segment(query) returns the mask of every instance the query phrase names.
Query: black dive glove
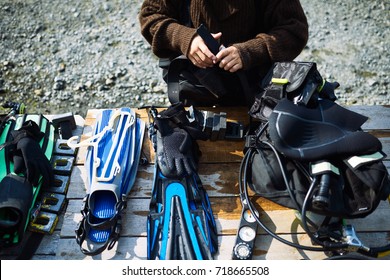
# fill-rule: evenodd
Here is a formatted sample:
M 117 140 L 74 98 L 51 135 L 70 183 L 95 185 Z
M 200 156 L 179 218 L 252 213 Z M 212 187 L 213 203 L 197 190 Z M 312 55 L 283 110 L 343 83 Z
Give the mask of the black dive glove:
M 157 134 L 157 163 L 162 173 L 166 177 L 184 177 L 193 174 L 197 168 L 197 164 L 193 152 L 193 146 L 197 144 L 191 140 L 191 136 L 183 129 L 177 127 L 175 128 L 171 128 L 169 132 L 165 130 L 163 135 L 158 129 Z
M 40 130 L 37 124 L 32 121 L 28 121 L 18 130 L 12 131 L 11 134 L 14 138 L 15 148 L 12 154 L 14 163 L 14 171 L 16 174 L 23 173 L 32 185 L 37 185 L 42 175 L 43 185 L 47 187 L 53 185 L 54 181 L 54 177 L 52 168 L 50 162 L 45 155 L 39 144 L 39 142 L 44 135 Z
M 188 121 L 186 117 L 181 115 L 186 113 L 183 106 L 179 104 L 176 104 L 163 111 L 154 117 L 154 126 L 156 130 L 156 160 L 161 172 L 165 177 L 174 178 L 179 178 L 191 175 L 197 170 L 197 164 L 200 151 L 198 146 L 188 129 Z

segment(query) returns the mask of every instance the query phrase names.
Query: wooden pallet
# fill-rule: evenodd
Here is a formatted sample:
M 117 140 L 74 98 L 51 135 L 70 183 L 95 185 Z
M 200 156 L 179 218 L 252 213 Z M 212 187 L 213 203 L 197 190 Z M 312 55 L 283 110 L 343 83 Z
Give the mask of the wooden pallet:
M 153 166 L 153 151 L 146 133 L 144 141 L 143 151 L 151 163 L 144 166 L 140 166 L 135 184 L 128 198 L 128 206 L 123 216 L 123 226 L 120 239 L 113 249 L 93 257 L 82 254 L 75 240 L 74 230 L 81 217 L 80 210 L 86 191 L 86 177 L 84 164 L 86 149 L 80 148 L 78 153 L 77 162 L 73 169 L 68 195 L 68 206 L 53 235 L 45 237 L 34 258 L 39 260 L 46 259 L 146 259 L 146 219 L 149 208 L 149 202 L 152 190 Z M 243 156 L 242 150 L 244 145 L 243 141 L 198 141 L 202 152 L 199 174 L 210 198 L 218 229 L 219 252 L 215 257 L 219 260 L 230 260 L 235 240 L 241 214 L 241 204 L 238 194 L 238 177 L 239 165 Z M 263 210 L 261 214 L 269 227 L 282 237 L 292 241 L 296 241 L 304 245 L 311 245 L 311 241 L 298 223 L 293 210 L 285 208 L 264 199 L 259 199 L 258 202 Z M 382 202 L 374 213 L 363 219 L 357 219 L 350 221 L 356 228 L 361 239 L 369 245 L 378 246 L 390 241 L 390 208 L 387 202 Z M 283 244 L 272 238 L 263 231 L 259 230 L 254 253 L 254 259 L 277 259 L 281 260 L 316 259 L 323 259 L 327 256 L 321 252 L 301 251 Z M 382 106 L 352 106 L 348 108 L 369 117 L 363 128 L 379 138 L 383 145 L 385 154 L 390 155 L 390 107 Z M 217 108 L 216 112 L 227 112 L 228 119 L 248 123 L 247 109 L 243 108 Z M 93 125 L 99 110 L 89 110 L 85 119 L 82 140 L 91 135 Z M 145 110 L 136 110 L 140 117 L 147 122 L 147 114 Z M 386 158 L 385 164 L 390 170 L 390 161 Z

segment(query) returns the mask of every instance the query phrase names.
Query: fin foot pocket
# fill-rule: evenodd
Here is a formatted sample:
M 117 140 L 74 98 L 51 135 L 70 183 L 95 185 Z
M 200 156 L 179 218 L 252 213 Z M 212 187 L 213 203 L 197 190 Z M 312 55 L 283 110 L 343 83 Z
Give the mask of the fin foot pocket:
M 1 180 L 0 185 L 0 228 L 0 234 L 3 238 L 2 243 L 6 246 L 13 245 L 20 242 L 24 234 L 26 222 L 29 220 L 29 210 L 33 200 L 33 188 L 29 182 L 24 178 L 10 173 Z M 3 237 L 7 236 L 5 240 Z

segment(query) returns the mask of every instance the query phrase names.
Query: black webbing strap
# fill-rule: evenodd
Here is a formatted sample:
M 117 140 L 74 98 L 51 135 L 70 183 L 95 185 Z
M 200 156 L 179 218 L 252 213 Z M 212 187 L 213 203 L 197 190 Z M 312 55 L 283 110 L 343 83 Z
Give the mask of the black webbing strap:
M 88 231 L 86 230 L 87 226 L 87 219 L 83 218 L 79 224 L 75 231 L 76 233 L 76 241 L 79 246 L 82 253 L 89 256 L 94 256 L 99 254 L 103 252 L 104 250 L 108 249 L 108 250 L 112 249 L 115 244 L 120 237 L 120 233 L 122 226 L 121 219 L 121 215 L 115 215 L 115 219 L 111 220 L 110 235 L 104 243 L 100 246 L 93 250 L 88 250 L 82 247 L 87 237 Z
M 111 218 L 106 220 L 101 223 L 97 224 L 91 224 L 89 219 L 91 212 L 88 201 L 89 195 L 88 193 L 83 200 L 83 205 L 81 211 L 82 219 L 77 226 L 75 230 L 76 237 L 76 241 L 79 246 L 82 253 L 86 255 L 92 256 L 97 255 L 101 253 L 106 249 L 111 250 L 116 243 L 120 236 L 120 232 L 122 228 L 121 213 L 126 207 L 126 197 L 127 196 L 123 195 L 121 200 L 116 203 L 115 210 L 115 214 Z M 98 247 L 96 249 L 90 250 L 83 248 L 83 245 L 87 238 L 88 233 L 90 228 L 98 230 L 110 230 L 110 234 L 106 241 Z
M 180 102 L 180 74 L 182 70 L 187 69 L 190 62 L 189 61 L 184 55 L 182 55 L 177 57 L 171 61 L 167 70 L 167 74 L 166 78 L 167 84 L 168 97 L 171 104 L 177 103 Z

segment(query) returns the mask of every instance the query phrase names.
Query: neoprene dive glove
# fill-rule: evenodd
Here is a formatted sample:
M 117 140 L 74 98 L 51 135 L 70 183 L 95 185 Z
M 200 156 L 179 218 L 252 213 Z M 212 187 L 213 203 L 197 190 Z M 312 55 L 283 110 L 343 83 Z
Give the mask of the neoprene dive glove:
M 190 136 L 184 129 L 178 128 L 173 128 L 171 132 L 167 134 L 163 135 L 157 130 L 157 162 L 163 175 L 166 177 L 184 177 L 193 174 L 197 169 L 197 165 L 195 160 L 193 154 L 192 150 L 193 142 Z
M 14 139 L 15 147 L 12 153 L 12 157 L 14 164 L 14 172 L 17 174 L 23 173 L 29 182 L 33 185 L 37 185 L 42 175 L 42 182 L 43 186 L 51 186 L 54 182 L 54 176 L 51 164 L 47 157 L 45 155 L 39 144 L 40 141 L 44 135 L 40 130 L 37 124 L 32 121 L 26 121 L 19 130 L 10 131 Z
M 156 148 L 157 164 L 158 164 L 162 174 L 166 177 L 171 178 L 179 178 L 191 175 L 197 170 L 197 160 L 200 152 L 197 143 L 186 129 L 177 125 L 170 115 L 171 110 L 167 109 L 159 114 L 154 121 L 155 128 L 157 129 L 156 138 Z

